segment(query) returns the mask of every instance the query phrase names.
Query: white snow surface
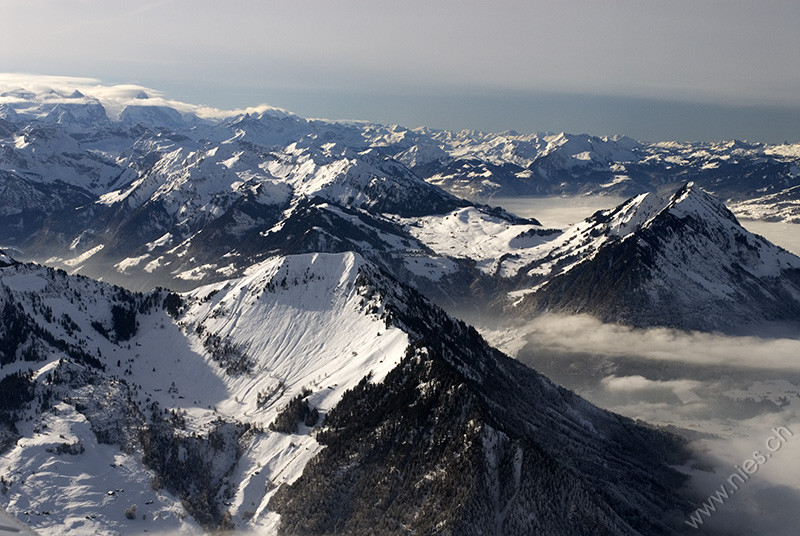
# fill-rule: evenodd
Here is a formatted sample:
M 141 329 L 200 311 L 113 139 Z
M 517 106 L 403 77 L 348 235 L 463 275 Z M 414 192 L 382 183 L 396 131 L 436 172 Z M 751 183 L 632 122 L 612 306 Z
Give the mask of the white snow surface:
M 477 260 L 477 266 L 482 272 L 509 277 L 515 275 L 520 268 L 529 262 L 536 246 L 546 241 L 540 236 L 520 237 L 521 234 L 540 227 L 532 224 L 513 224 L 506 220 L 486 213 L 473 207 L 466 207 L 441 216 L 430 216 L 412 219 L 398 219 L 407 226 L 411 234 L 439 255 Z M 502 259 L 506 255 L 514 258 Z
M 163 408 L 186 412 L 187 432 L 206 432 L 216 419 L 236 420 L 267 428 L 287 402 L 305 388 L 312 391 L 307 401 L 324 415 L 337 403 L 343 393 L 371 373 L 371 381 L 380 382 L 403 356 L 409 341 L 403 330 L 385 327 L 379 296 L 367 303 L 358 284 L 359 270 L 366 262 L 354 253 L 312 254 L 272 259 L 249 269 L 245 277 L 199 288 L 183 296 L 185 309 L 176 321 L 160 311 L 138 316 L 139 330 L 129 342 L 116 344 L 98 335 L 88 323 L 93 316 L 103 321 L 103 296 L 112 294 L 108 285 L 74 277 L 66 289 L 62 278 L 51 278 L 46 269 L 28 265 L 1 269 L 0 283 L 25 305 L 37 295 L 57 319 L 66 313 L 82 328 L 80 333 L 69 335 L 59 325 L 51 328 L 66 341 L 83 337 L 89 353 L 101 352 L 110 377 L 123 376 L 137 387 L 136 396 L 158 402 Z M 0 458 L 0 475 L 12 482 L 7 493 L 0 496 L 0 505 L 45 535 L 138 533 L 144 531 L 195 534 L 200 531 L 173 495 L 149 488 L 153 473 L 143 466 L 139 455 L 122 453 L 117 446 L 98 444 L 85 417 L 71 404 L 63 403 L 26 421 L 16 446 Z M 278 487 L 299 477 L 306 462 L 320 450 L 311 430 L 302 424 L 297 435 L 268 432 L 255 436 L 236 466 L 233 481 L 239 483 L 228 507 L 237 526 L 261 531 L 274 529 L 278 519 L 265 505 Z M 203 348 L 203 335 L 216 334 L 245 353 L 252 366 L 245 374 L 227 374 Z M 42 377 L 63 357 L 56 351 L 41 363 L 17 362 L 0 369 L 5 374 L 33 367 L 35 376 Z M 52 453 L 54 445 L 80 443 L 86 451 L 73 455 Z M 124 510 L 136 503 L 137 520 L 125 519 Z M 34 312 L 40 324 L 46 321 Z

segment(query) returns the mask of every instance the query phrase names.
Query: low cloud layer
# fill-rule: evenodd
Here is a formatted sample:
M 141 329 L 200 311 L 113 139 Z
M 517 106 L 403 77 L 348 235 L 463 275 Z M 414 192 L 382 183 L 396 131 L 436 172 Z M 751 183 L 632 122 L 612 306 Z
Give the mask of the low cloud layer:
M 690 490 L 692 503 L 699 508 L 749 460 L 769 452 L 766 443 L 783 426 L 794 434 L 764 461 L 753 475 L 705 520 L 699 530 L 686 525 L 684 534 L 794 536 L 800 523 L 800 450 L 800 339 L 732 336 L 658 328 L 642 329 L 604 323 L 587 316 L 548 315 L 513 326 L 484 332 L 488 338 L 529 365 L 604 408 L 657 425 L 667 425 L 686 434 L 696 459 L 682 470 L 692 475 Z
M 693 390 L 703 387 L 703 383 L 698 381 L 690 380 L 651 380 L 639 375 L 619 377 L 612 375 L 604 378 L 600 382 L 604 389 L 613 393 L 651 394 L 664 392 L 674 394 L 683 404 L 702 400 Z
M 629 356 L 641 359 L 670 362 L 683 362 L 695 365 L 714 365 L 750 369 L 790 370 L 800 372 L 800 340 L 784 338 L 766 338 L 751 336 L 734 337 L 700 332 L 688 332 L 664 328 L 639 329 L 616 324 L 605 324 L 591 317 L 583 315 L 573 316 L 547 315 L 532 321 L 523 329 L 538 346 L 562 352 L 575 353 L 588 353 L 618 357 Z

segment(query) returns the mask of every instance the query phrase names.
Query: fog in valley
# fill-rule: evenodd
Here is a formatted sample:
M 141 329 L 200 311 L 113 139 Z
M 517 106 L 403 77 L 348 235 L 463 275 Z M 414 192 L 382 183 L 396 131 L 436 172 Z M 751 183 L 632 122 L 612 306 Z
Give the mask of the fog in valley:
M 625 201 L 624 197 L 608 196 L 580 196 L 546 197 L 515 196 L 517 197 L 495 197 L 479 200 L 493 206 L 499 206 L 519 216 L 536 218 L 545 228 L 563 228 L 590 216 L 596 211 L 613 208 Z
M 800 331 L 767 329 L 759 336 L 732 336 L 658 328 L 640 329 L 604 323 L 587 316 L 547 315 L 505 326 L 485 326 L 480 330 L 492 344 L 599 406 L 631 418 L 671 428 L 689 438 L 696 459 L 681 469 L 691 474 L 694 499 L 698 508 L 724 484 L 729 490 L 728 478 L 758 451 L 766 460 L 756 472 L 706 518 L 700 530 L 685 526 L 688 534 L 756 534 L 769 536 L 794 535 L 800 523 L 800 393 Z M 537 217 L 545 227 L 563 227 L 604 208 L 614 207 L 620 199 L 596 197 L 493 200 L 519 215 Z M 744 226 L 795 253 L 800 253 L 800 225 L 742 221 Z M 794 433 L 771 454 L 764 444 L 782 426 Z
M 797 255 L 800 255 L 800 224 L 794 223 L 772 222 L 768 222 L 756 220 L 746 220 L 742 219 L 740 222 L 746 229 L 753 233 L 763 236 L 772 242 Z

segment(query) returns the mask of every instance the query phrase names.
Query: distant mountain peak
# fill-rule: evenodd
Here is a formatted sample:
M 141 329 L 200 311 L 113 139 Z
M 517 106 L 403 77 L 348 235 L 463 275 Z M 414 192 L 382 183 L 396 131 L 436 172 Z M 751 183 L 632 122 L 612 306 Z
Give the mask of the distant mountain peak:
M 738 329 L 765 322 L 799 322 L 800 316 L 800 259 L 743 228 L 721 201 L 689 181 L 669 195 L 663 197 L 649 193 L 632 198 L 614 209 L 597 213 L 575 228 L 569 243 L 572 250 L 584 246 L 588 237 L 596 243 L 592 252 L 567 268 L 554 272 L 546 282 L 523 299 L 520 305 L 524 310 L 589 313 L 604 320 L 642 326 L 665 326 L 706 331 Z
M 721 200 L 715 197 L 693 182 L 689 181 L 670 196 L 669 201 L 665 209 L 680 217 L 692 215 L 697 216 L 704 217 L 708 215 L 725 219 L 738 226 L 739 222 L 734 215 L 725 205 Z

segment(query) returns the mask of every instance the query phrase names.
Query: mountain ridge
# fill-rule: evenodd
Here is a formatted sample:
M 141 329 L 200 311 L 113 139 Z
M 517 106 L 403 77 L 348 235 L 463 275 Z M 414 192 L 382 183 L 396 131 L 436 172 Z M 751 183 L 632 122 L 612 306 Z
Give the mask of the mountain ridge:
M 13 246 L 22 260 L 34 260 L 142 290 L 160 286 L 181 290 L 242 275 L 248 266 L 274 256 L 299 253 L 355 251 L 452 310 L 473 310 L 491 302 L 508 311 L 505 295 L 514 303 L 594 254 L 607 241 L 646 221 L 620 219 L 615 230 L 590 221 L 558 233 L 499 209 L 461 199 L 435 185 L 436 166 L 468 165 L 448 188 L 452 193 L 477 181 L 490 186 L 496 178 L 484 166 L 524 168 L 529 175 L 513 180 L 537 182 L 545 195 L 554 184 L 571 191 L 634 192 L 646 202 L 661 203 L 654 189 L 661 191 L 690 174 L 698 176 L 695 185 L 731 188 L 744 195 L 756 186 L 747 176 L 764 167 L 784 170 L 759 175 L 757 204 L 779 190 L 770 207 L 791 215 L 792 205 L 780 204 L 795 191 L 792 184 L 798 151 L 783 147 L 733 142 L 702 145 L 674 143 L 645 144 L 623 137 L 596 137 L 587 135 L 450 132 L 360 123 L 341 123 L 304 119 L 284 111 L 264 110 L 220 117 L 202 116 L 198 108 L 175 104 L 172 124 L 142 113 L 134 126 L 120 124 L 125 106 L 90 129 L 51 116 L 58 105 L 89 106 L 80 117 L 97 117 L 98 100 L 74 95 L 16 93 L 4 104 L 20 124 L 9 123 L 9 135 L 2 140 L 0 200 L 6 208 L 0 216 L 0 239 L 4 246 Z M 595 295 L 573 296 L 564 310 L 593 310 Z M 159 114 L 170 104 L 163 100 L 134 98 L 134 111 L 152 104 Z M 773 305 L 757 306 L 753 321 L 780 318 Z M 680 325 L 688 329 L 714 329 L 725 322 L 696 319 Z M 736 179 L 703 176 L 726 168 L 744 170 Z M 539 311 L 559 306 L 552 296 L 523 309 Z M 630 322 L 631 313 L 603 314 L 603 318 Z M 774 304 L 781 289 L 768 285 L 766 300 Z M 711 239 L 707 255 L 725 256 Z M 710 221 L 725 215 L 711 211 L 704 215 Z M 729 246 L 736 255 L 747 253 L 732 242 Z M 684 299 L 673 303 L 683 309 L 692 305 Z M 658 325 L 660 317 L 653 314 L 647 321 Z M 630 161 L 642 172 L 629 172 Z M 763 286 L 757 273 L 753 288 Z
M 589 258 L 556 275 L 534 292 L 526 294 L 518 304 L 520 310 L 588 313 L 606 321 L 619 322 L 641 327 L 656 325 L 685 329 L 718 330 L 743 329 L 749 322 L 797 322 L 800 317 L 800 258 L 741 228 L 733 214 L 720 202 L 692 183 L 688 183 L 673 194 L 658 201 L 651 193 L 634 198 L 616 209 L 600 212 L 586 221 L 594 221 L 597 229 L 621 216 L 645 221 L 618 238 L 606 241 Z M 610 233 L 607 228 L 595 234 Z
M 423 178 L 463 197 L 471 198 L 498 195 L 556 195 L 590 193 L 629 195 L 655 190 L 662 184 L 684 182 L 691 179 L 725 199 L 740 202 L 783 191 L 798 184 L 800 170 L 798 144 L 771 145 L 734 140 L 717 142 L 638 142 L 622 135 L 604 136 L 559 133 L 519 134 L 511 131 L 497 134 L 472 131 L 454 132 L 424 128 L 409 129 L 395 125 L 303 119 L 282 109 L 264 106 L 257 110 L 222 111 L 168 100 L 159 96 L 140 99 L 143 89 L 114 88 L 121 97 L 111 98 L 99 91 L 96 97 L 76 96 L 68 90 L 35 93 L 21 88 L 2 93 L 2 117 L 9 121 L 36 122 L 46 125 L 68 125 L 53 114 L 61 109 L 87 109 L 81 115 L 91 119 L 97 108 L 110 110 L 106 119 L 98 118 L 94 125 L 109 129 L 147 126 L 167 132 L 171 129 L 195 139 L 204 138 L 218 143 L 233 139 L 269 146 L 285 146 L 302 138 L 314 138 L 364 149 L 375 147 L 408 166 Z M 121 123 L 118 119 L 127 105 L 131 110 L 154 111 L 154 117 L 139 114 L 136 119 Z M 81 123 L 68 128 L 73 135 L 90 139 L 94 130 Z M 160 120 L 166 110 L 170 110 L 172 120 Z
M 451 318 L 411 288 L 399 283 L 354 253 L 301 255 L 268 260 L 238 280 L 216 283 L 179 296 L 162 290 L 140 295 L 56 270 L 25 264 L 1 268 L 0 283 L 13 308 L 31 327 L 13 353 L 4 356 L 4 383 L 26 393 L 3 411 L 6 437 L 3 460 L 13 468 L 7 475 L 6 507 L 47 534 L 61 533 L 65 525 L 77 534 L 95 534 L 127 527 L 197 528 L 179 520 L 186 511 L 204 527 L 265 527 L 291 533 L 296 511 L 275 494 L 290 487 L 295 501 L 309 501 L 308 478 L 301 480 L 307 466 L 334 473 L 357 468 L 336 454 L 359 446 L 360 433 L 381 437 L 388 421 L 401 436 L 425 437 L 427 425 L 411 416 L 429 406 L 438 419 L 436 444 L 461 427 L 483 432 L 449 440 L 455 450 L 477 453 L 497 452 L 497 465 L 473 467 L 477 480 L 468 488 L 479 511 L 509 513 L 498 526 L 552 528 L 555 533 L 591 533 L 597 525 L 619 534 L 671 533 L 670 513 L 688 507 L 678 489 L 686 477 L 659 461 L 661 455 L 677 461 L 683 457 L 681 440 L 600 410 L 488 346 L 473 329 Z M 494 488 L 499 470 L 519 457 L 524 467 L 541 462 L 551 476 L 566 483 L 540 496 L 541 477 L 520 473 L 520 493 Z M 330 419 L 330 426 L 319 417 L 288 432 L 271 429 L 296 398 Z M 431 469 L 442 463 L 444 481 L 456 482 L 465 477 L 443 450 L 437 457 L 422 457 Z M 385 440 L 376 439 L 370 461 L 389 473 L 398 451 L 384 450 Z M 64 479 L 81 483 L 82 497 L 95 497 L 94 507 L 65 493 L 41 495 L 42 490 L 59 489 Z M 560 503 L 581 488 L 580 515 L 562 520 Z M 452 531 L 476 518 L 457 507 L 441 518 Z M 85 465 L 100 459 L 119 465 L 111 495 L 105 473 Z M 153 521 L 122 522 L 121 512 L 133 503 Z M 347 526 L 375 515 L 355 501 Z M 609 470 L 618 484 L 594 497 Z M 458 410 L 465 395 L 477 421 Z M 535 506 L 542 515 L 533 525 L 524 505 Z M 365 402 L 375 416 L 353 421 Z M 376 397 L 393 409 L 385 413 L 368 401 Z M 429 482 L 421 465 L 408 475 Z M 414 500 L 413 485 L 397 501 Z M 660 485 L 641 488 L 639 478 Z M 50 497 L 62 496 L 56 510 Z M 183 462 L 175 457 L 181 448 L 186 454 Z

